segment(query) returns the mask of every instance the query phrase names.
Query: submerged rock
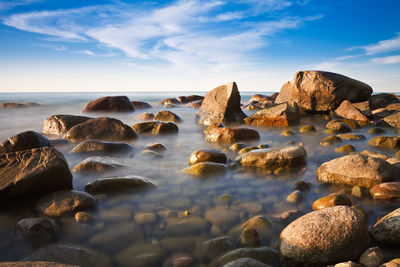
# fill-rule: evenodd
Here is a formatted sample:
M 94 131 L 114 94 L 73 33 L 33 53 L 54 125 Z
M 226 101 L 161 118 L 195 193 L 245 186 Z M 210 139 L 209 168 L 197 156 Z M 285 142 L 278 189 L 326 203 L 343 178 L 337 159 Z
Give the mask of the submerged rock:
M 342 205 L 351 206 L 352 204 L 351 200 L 347 195 L 338 193 L 334 193 L 327 196 L 318 199 L 313 203 L 312 208 L 314 210 L 319 210 L 331 207 Z
M 257 248 L 240 248 L 229 252 L 219 258 L 213 262 L 211 266 L 221 267 L 229 263 L 239 259 L 246 258 L 250 258 L 272 266 L 277 266 L 279 261 L 279 256 L 278 252 L 274 249 L 269 247 L 261 247 Z
M 261 240 L 259 235 L 256 229 L 254 228 L 244 228 L 242 232 L 238 239 L 237 243 L 238 243 L 240 247 L 259 247 L 261 244 Z
M 99 194 L 120 193 L 134 190 L 138 190 L 156 187 L 156 184 L 145 178 L 140 176 L 134 176 L 130 176 L 114 177 L 106 178 L 102 178 L 89 183 L 85 187 L 85 191 L 91 194 Z
M 73 168 L 73 172 L 100 172 L 112 170 L 115 170 L 119 168 L 124 167 L 121 163 L 111 158 L 107 157 L 104 157 L 95 156 L 87 158 L 78 164 Z
M 176 114 L 170 111 L 159 111 L 155 116 L 154 120 L 158 121 L 171 122 L 180 123 L 184 121 Z
M 392 245 L 400 245 L 400 209 L 396 209 L 377 221 L 375 225 L 371 228 L 371 233 L 375 241 L 383 244 Z
M 236 248 L 236 241 L 231 237 L 227 236 L 223 236 L 221 237 L 205 241 L 197 244 L 196 248 L 193 254 L 198 259 L 203 262 L 210 261 L 216 258 L 222 254 L 232 250 Z
M 32 131 L 27 131 L 18 134 L 14 136 L 10 137 L 5 141 L 0 144 L 0 154 L 6 153 L 10 153 L 20 151 L 37 148 L 46 147 L 53 147 L 52 143 L 47 138 L 40 134 L 36 132 Z
M 288 225 L 280 234 L 280 248 L 281 258 L 285 264 L 292 265 L 316 265 L 325 266 L 330 263 L 339 262 L 344 260 L 355 259 L 368 247 L 370 242 L 369 237 L 368 227 L 362 215 L 352 208 L 345 206 L 335 206 L 306 214 Z
M 153 121 L 155 117 L 155 115 L 151 113 L 145 112 L 147 113 L 142 113 L 136 116 L 135 116 L 134 120 L 137 121 Z
M 138 138 L 133 129 L 127 125 L 124 124 L 119 120 L 113 118 L 103 117 L 98 117 L 100 118 L 91 119 L 77 125 L 71 128 L 67 133 L 65 137 L 68 141 L 73 143 L 80 142 L 87 140 L 114 141 L 132 141 Z
M 377 184 L 393 180 L 394 170 L 391 164 L 381 159 L 377 158 L 362 156 L 358 154 L 353 154 L 334 159 L 324 163 L 317 169 L 317 179 L 322 182 L 345 184 L 352 186 L 358 185 L 370 188 Z
M 359 261 L 363 266 L 368 267 L 372 267 L 381 266 L 384 260 L 384 255 L 382 251 L 379 247 L 372 247 L 370 248 L 369 248 L 363 252 L 359 259 Z
M 84 116 L 68 115 L 53 115 L 45 119 L 42 132 L 45 134 L 52 135 L 64 135 L 73 127 L 88 120 L 92 119 L 92 118 Z
M 400 201 L 400 182 L 384 182 L 386 183 L 381 183 L 376 185 L 370 189 L 371 196 L 375 199 L 388 200 L 395 200 Z
M 84 153 L 99 154 L 120 153 L 129 152 L 133 151 L 134 148 L 130 145 L 126 143 L 114 142 L 108 142 L 93 140 L 89 140 L 82 142 L 75 146 L 70 152 L 71 153 Z
M 212 162 L 200 162 L 184 169 L 183 172 L 184 172 L 193 176 L 197 176 L 199 177 L 206 176 L 210 176 L 222 174 L 227 170 L 227 166 L 225 164 Z
M 199 150 L 193 151 L 189 158 L 189 165 L 193 165 L 200 162 L 212 162 L 226 164 L 227 158 L 226 154 L 221 151 L 214 149 L 203 149 Z
M 196 217 L 184 217 L 182 218 L 171 218 L 168 223 L 166 230 L 167 235 L 174 236 L 185 236 L 198 235 L 202 233 L 207 232 L 210 228 L 210 223 L 206 220 L 202 218 Z
M 48 147 L 43 147 L 30 150 L 26 150 L 7 154 L 0 155 L 0 198 L 31 196 L 35 196 L 39 197 L 44 194 L 58 190 L 68 189 L 72 189 L 72 176 L 67 162 L 62 154 L 55 149 Z
M 131 267 L 133 263 L 137 267 L 144 267 L 161 266 L 163 260 L 165 255 L 165 251 L 161 247 L 159 244 L 144 243 L 133 245 L 120 252 L 116 257 L 116 262 L 122 267 Z
M 16 224 L 15 231 L 16 235 L 21 237 L 35 244 L 43 244 L 51 242 L 56 240 L 57 236 L 57 226 L 54 220 L 50 219 L 42 218 L 26 218 L 21 220 Z
M 400 112 L 397 112 L 384 118 L 383 121 L 389 125 L 393 127 L 400 128 Z
M 297 102 L 300 108 L 306 111 L 317 112 L 326 112 L 337 108 L 344 100 L 348 100 L 351 102 L 360 102 L 368 99 L 372 93 L 372 89 L 369 85 L 342 75 L 330 72 L 316 71 L 298 71 L 295 75 L 292 81 L 285 83 L 282 87 L 279 94 L 276 99 L 275 103 L 290 102 Z
M 270 265 L 266 264 L 255 259 L 249 258 L 243 257 L 245 258 L 240 258 L 236 260 L 230 262 L 222 266 L 225 267 L 242 267 L 244 266 L 249 267 L 271 267 Z
M 240 127 L 233 128 L 223 127 L 208 127 L 204 132 L 205 136 L 205 140 L 209 142 L 230 143 L 234 143 L 234 142 L 259 140 L 260 136 L 256 130 L 248 128 Z
M 177 100 L 182 103 L 185 104 L 186 104 L 196 101 L 201 101 L 205 98 L 203 96 L 197 95 L 191 95 L 187 96 L 181 96 L 177 97 Z
M 354 146 L 350 144 L 345 144 L 347 145 L 344 145 L 340 147 L 335 148 L 335 152 L 340 153 L 344 153 L 348 154 L 353 152 L 355 151 L 355 147 Z
M 244 119 L 244 123 L 256 126 L 284 127 L 295 125 L 300 122 L 300 112 L 298 107 L 296 103 L 290 104 L 292 103 L 281 103 L 265 109 L 261 110 Z
M 380 136 L 378 137 L 374 137 L 369 140 L 368 144 L 372 146 L 383 148 L 393 149 L 400 148 L 400 136 L 389 137 L 387 136 Z
M 22 108 L 31 107 L 40 106 L 40 104 L 33 102 L 20 103 L 10 102 L 2 102 L 4 103 L 0 103 L 0 109 L 18 108 Z
M 220 86 L 207 93 L 204 98 L 201 106 L 196 116 L 196 120 L 200 123 L 206 125 L 216 125 L 220 123 L 229 124 L 229 123 L 242 122 L 246 115 L 241 109 L 240 104 L 240 95 L 236 83 L 232 82 L 225 85 Z
M 128 97 L 124 96 L 105 96 L 92 101 L 87 104 L 82 111 L 83 113 L 88 112 L 131 112 L 135 110 L 134 106 L 133 105 L 130 101 Z
M 205 219 L 211 222 L 212 224 L 217 226 L 224 230 L 226 230 L 231 228 L 239 222 L 240 220 L 239 214 L 235 211 L 228 208 L 221 207 L 221 208 L 217 207 L 217 208 L 206 211 L 204 215 Z

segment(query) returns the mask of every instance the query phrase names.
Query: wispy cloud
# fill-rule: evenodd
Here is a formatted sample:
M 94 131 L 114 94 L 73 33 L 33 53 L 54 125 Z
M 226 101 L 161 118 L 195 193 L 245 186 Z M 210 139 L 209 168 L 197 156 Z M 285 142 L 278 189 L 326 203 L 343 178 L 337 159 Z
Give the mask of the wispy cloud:
M 400 33 L 397 33 L 396 37 L 391 39 L 379 41 L 378 43 L 369 45 L 362 47 L 364 48 L 367 55 L 371 55 L 388 52 L 400 51 Z
M 400 63 L 400 55 L 393 55 L 395 56 L 379 57 L 373 58 L 372 57 L 371 62 L 379 64 L 393 64 Z
M 43 1 L 41 0 L 14 0 L 12 1 L 0 1 L 0 11 L 4 10 L 8 10 L 16 7 L 21 6 L 29 5 L 35 3 Z

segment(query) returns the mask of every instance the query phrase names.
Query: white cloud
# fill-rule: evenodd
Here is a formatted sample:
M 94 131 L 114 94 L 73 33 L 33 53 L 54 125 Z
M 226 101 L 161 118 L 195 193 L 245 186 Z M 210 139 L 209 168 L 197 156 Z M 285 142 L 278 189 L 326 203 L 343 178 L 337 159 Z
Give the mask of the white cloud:
M 396 55 L 394 56 L 380 57 L 376 58 L 372 58 L 371 61 L 371 62 L 379 64 L 393 64 L 400 63 L 400 55 Z
M 8 10 L 18 6 L 23 6 L 32 4 L 37 2 L 41 2 L 43 0 L 14 0 L 12 1 L 0 1 L 0 11 L 3 10 Z
M 371 55 L 388 52 L 400 51 L 400 33 L 398 33 L 395 38 L 386 40 L 379 41 L 377 44 L 373 44 L 369 45 L 362 47 L 364 48 L 367 55 Z

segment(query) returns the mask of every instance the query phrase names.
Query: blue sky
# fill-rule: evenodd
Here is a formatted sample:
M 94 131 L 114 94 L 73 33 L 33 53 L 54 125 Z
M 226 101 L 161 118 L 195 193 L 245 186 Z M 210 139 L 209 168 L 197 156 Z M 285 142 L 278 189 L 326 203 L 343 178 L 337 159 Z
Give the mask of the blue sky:
M 283 83 L 291 79 L 297 70 L 316 69 L 337 72 L 370 84 L 377 91 L 400 91 L 400 0 L 236 0 L 232 1 L 216 0 L 209 1 L 193 0 L 171 1 L 134 1 L 14 0 L 0 1 L 0 92 L 11 91 L 182 91 L 206 91 L 226 82 L 236 81 L 242 91 L 279 91 Z

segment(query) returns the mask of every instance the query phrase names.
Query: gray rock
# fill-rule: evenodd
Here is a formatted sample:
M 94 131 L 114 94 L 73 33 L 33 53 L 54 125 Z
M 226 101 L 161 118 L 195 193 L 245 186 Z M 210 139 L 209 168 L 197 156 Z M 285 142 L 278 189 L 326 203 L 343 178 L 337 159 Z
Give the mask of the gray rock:
M 42 132 L 45 134 L 50 135 L 65 135 L 72 127 L 93 118 L 84 116 L 68 115 L 53 115 L 45 119 Z
M 222 266 L 225 267 L 270 267 L 270 265 L 263 263 L 255 259 L 249 258 L 239 258 L 239 259 L 232 261 Z
M 198 243 L 194 252 L 194 256 L 201 261 L 204 262 L 210 261 L 214 259 L 222 254 L 235 249 L 236 247 L 236 241 L 231 237 L 227 236 L 223 236 L 221 237 L 205 241 L 201 243 Z
M 371 233 L 375 241 L 384 244 L 400 245 L 400 208 L 393 211 L 377 221 L 375 225 L 371 228 Z
M 54 220 L 50 219 L 42 218 L 26 218 L 21 220 L 16 224 L 15 231 L 16 235 L 21 237 L 35 244 L 43 244 L 51 242 L 56 240 L 57 236 L 57 226 Z
M 241 258 L 251 258 L 259 261 L 268 265 L 277 266 L 279 261 L 279 256 L 278 252 L 274 249 L 269 247 L 261 247 L 259 248 L 240 248 L 229 252 L 219 258 L 210 265 L 212 266 L 219 267 L 223 266 L 228 263 Z

